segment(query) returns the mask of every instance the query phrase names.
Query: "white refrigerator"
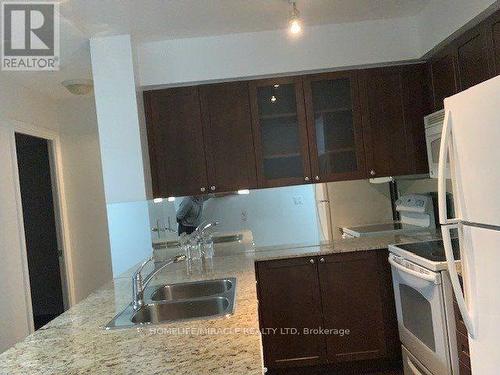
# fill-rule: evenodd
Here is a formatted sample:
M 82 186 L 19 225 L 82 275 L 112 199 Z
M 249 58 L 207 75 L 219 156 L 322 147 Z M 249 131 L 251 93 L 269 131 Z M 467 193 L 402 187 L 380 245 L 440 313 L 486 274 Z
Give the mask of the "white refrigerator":
M 500 374 L 500 76 L 487 81 L 449 98 L 445 99 L 445 117 L 441 141 L 439 168 L 439 213 L 448 265 L 453 286 L 462 315 L 469 332 L 469 338 L 472 372 L 478 375 Z M 450 231 L 453 227 L 458 229 L 461 249 L 462 264 L 463 290 L 460 286 L 451 248 Z M 448 159 L 455 206 L 455 218 L 448 218 L 445 198 L 447 185 L 446 178 L 446 163 Z

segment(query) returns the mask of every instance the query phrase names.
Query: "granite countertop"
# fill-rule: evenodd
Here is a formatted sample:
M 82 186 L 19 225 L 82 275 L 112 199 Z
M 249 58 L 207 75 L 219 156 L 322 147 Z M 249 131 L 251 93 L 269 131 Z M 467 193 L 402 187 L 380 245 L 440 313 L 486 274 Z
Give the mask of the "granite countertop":
M 173 265 L 160 273 L 153 283 L 157 284 L 229 277 L 237 277 L 236 304 L 234 315 L 225 318 L 171 323 L 146 327 L 106 331 L 101 328 L 130 303 L 131 295 L 130 274 L 126 273 L 110 282 L 48 324 L 0 355 L 0 374 L 101 374 L 105 373 L 120 374 L 162 374 L 166 373 L 195 375 L 204 373 L 217 374 L 263 374 L 262 354 L 258 320 L 254 265 L 254 261 L 319 255 L 385 248 L 390 244 L 426 240 L 432 238 L 411 236 L 390 236 L 341 240 L 322 246 L 268 248 L 232 256 L 214 257 L 214 268 L 209 274 L 187 277 L 182 263 Z

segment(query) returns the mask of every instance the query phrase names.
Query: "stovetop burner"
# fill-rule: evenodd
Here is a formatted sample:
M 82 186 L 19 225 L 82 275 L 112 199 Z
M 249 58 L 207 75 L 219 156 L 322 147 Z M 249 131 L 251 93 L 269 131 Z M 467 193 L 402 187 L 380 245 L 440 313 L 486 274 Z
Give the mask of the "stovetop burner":
M 418 256 L 429 260 L 435 262 L 445 262 L 446 258 L 444 249 L 444 245 L 442 240 L 432 240 L 434 241 L 421 242 L 397 245 L 398 248 L 405 250 L 414 254 Z M 453 252 L 455 260 L 460 260 L 460 252 L 458 239 L 452 238 L 452 244 Z

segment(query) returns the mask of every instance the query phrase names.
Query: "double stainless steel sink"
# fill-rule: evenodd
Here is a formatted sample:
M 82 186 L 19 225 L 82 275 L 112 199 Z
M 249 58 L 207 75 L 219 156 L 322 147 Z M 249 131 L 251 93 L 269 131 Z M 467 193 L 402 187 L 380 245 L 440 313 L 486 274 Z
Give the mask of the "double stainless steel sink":
M 145 289 L 145 304 L 135 311 L 132 304 L 128 305 L 124 310 L 105 326 L 106 329 L 125 328 L 153 324 L 158 324 L 177 321 L 213 318 L 233 314 L 234 310 L 236 283 L 235 277 L 214 280 L 162 285 Z

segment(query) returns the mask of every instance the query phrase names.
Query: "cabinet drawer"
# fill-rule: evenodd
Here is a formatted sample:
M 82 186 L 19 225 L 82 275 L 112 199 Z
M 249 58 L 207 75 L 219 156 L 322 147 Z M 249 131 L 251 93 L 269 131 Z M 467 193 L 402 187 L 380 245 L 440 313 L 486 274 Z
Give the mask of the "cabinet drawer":
M 470 368 L 470 355 L 468 337 L 457 331 L 456 333 L 459 361 L 466 365 Z

